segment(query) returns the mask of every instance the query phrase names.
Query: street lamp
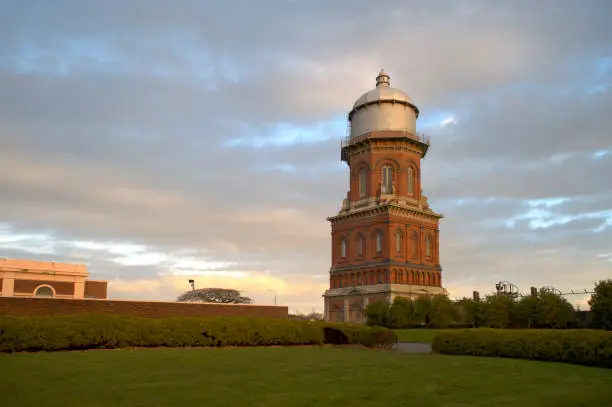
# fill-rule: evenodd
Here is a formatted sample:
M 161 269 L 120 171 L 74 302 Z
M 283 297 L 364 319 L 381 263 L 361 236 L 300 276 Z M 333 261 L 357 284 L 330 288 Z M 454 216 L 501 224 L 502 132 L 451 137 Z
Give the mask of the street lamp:
M 265 291 L 270 292 L 272 292 L 274 295 L 274 305 L 277 305 L 277 295 L 275 291 L 273 290 L 268 289 Z
M 195 281 L 193 279 L 189 279 L 188 281 L 190 286 L 191 286 L 193 292 L 195 293 Z

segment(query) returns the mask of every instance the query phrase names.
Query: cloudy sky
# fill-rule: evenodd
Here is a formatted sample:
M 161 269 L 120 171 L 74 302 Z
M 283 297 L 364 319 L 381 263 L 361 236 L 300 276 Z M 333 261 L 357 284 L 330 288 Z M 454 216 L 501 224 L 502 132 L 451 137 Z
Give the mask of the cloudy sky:
M 94 279 L 109 279 L 112 298 L 171 300 L 188 288 L 187 279 L 195 277 L 197 287 L 220 286 L 240 289 L 261 303 L 272 303 L 275 290 L 281 303 L 303 312 L 322 308 L 321 294 L 327 286 L 330 263 L 330 227 L 325 218 L 336 213 L 347 190 L 348 170 L 340 161 L 339 143 L 346 130 L 346 115 L 355 99 L 374 86 L 381 65 L 391 74 L 392 85 L 406 91 L 420 107 L 419 130 L 431 136 L 432 146 L 423 168 L 424 191 L 434 209 L 445 214 L 441 224 L 441 258 L 444 284 L 453 297 L 490 292 L 498 280 L 509 280 L 526 292 L 530 285 L 589 290 L 598 279 L 612 276 L 612 16 L 612 3 L 606 0 L 418 1 L 315 0 L 207 1 L 115 0 L 95 1 L 0 0 L 0 256 L 86 263 Z

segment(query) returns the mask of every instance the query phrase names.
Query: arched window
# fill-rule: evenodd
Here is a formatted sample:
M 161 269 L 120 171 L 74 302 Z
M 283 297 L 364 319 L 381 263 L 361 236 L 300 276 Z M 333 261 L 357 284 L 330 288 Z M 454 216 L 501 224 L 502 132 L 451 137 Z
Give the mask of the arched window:
M 52 288 L 48 286 L 39 286 L 35 291 L 34 296 L 37 297 L 54 297 L 54 292 Z
M 402 233 L 399 229 L 397 232 L 396 230 L 396 251 L 399 253 L 401 253 L 402 249 Z
M 414 170 L 410 167 L 409 166 L 407 173 L 407 192 L 410 196 L 414 194 L 414 186 L 415 182 L 414 177 Z
M 381 253 L 382 251 L 382 232 L 380 231 L 379 230 L 376 234 L 376 249 L 377 253 Z
M 344 258 L 346 257 L 347 249 L 346 239 L 344 237 L 341 241 L 341 257 Z
M 358 237 L 358 242 L 357 240 L 358 248 L 358 255 L 359 257 L 363 256 L 364 250 L 364 240 L 362 235 L 360 234 Z
M 431 257 L 432 253 L 432 245 L 431 236 L 432 235 L 428 234 L 426 236 L 426 253 L 427 257 Z
M 390 165 L 386 165 L 382 167 L 382 193 L 384 194 L 388 194 L 392 193 L 393 175 L 393 171 L 391 166 Z
M 358 179 L 359 185 L 359 197 L 361 198 L 365 197 L 367 193 L 366 172 L 365 168 L 364 168 L 359 171 Z

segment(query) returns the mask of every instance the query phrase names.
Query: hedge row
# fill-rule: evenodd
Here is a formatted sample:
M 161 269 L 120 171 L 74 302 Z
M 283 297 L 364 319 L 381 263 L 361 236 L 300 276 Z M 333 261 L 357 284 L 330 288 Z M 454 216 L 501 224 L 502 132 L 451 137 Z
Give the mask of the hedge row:
M 305 345 L 329 344 L 359 344 L 371 347 L 387 347 L 397 342 L 396 334 L 386 329 L 357 326 L 329 324 L 318 322 L 271 319 L 222 317 L 208 318 L 144 318 L 106 315 L 36 317 L 20 317 L 0 316 L 0 352 L 75 350 L 83 349 L 162 346 L 169 347 Z
M 476 329 L 440 333 L 435 336 L 432 343 L 433 352 L 446 354 L 503 357 L 547 361 L 561 362 L 585 365 L 612 368 L 612 332 L 597 330 L 514 330 Z

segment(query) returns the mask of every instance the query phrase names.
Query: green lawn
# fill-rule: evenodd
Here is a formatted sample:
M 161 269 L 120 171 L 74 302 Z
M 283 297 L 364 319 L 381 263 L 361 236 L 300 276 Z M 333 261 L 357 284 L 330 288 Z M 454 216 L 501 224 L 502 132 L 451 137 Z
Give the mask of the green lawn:
M 398 336 L 398 340 L 401 342 L 414 342 L 431 343 L 435 335 L 442 332 L 449 331 L 455 331 L 450 329 L 427 329 L 424 328 L 420 329 L 405 329 L 393 330 Z
M 68 406 L 91 407 L 238 406 L 242 407 L 341 406 L 378 407 L 423 406 L 542 406 L 607 406 L 612 398 L 612 370 L 593 368 L 564 364 L 506 359 L 435 355 L 411 355 L 392 352 L 349 348 L 304 348 L 231 348 L 122 350 L 0 355 L 0 406 L 23 407 Z

